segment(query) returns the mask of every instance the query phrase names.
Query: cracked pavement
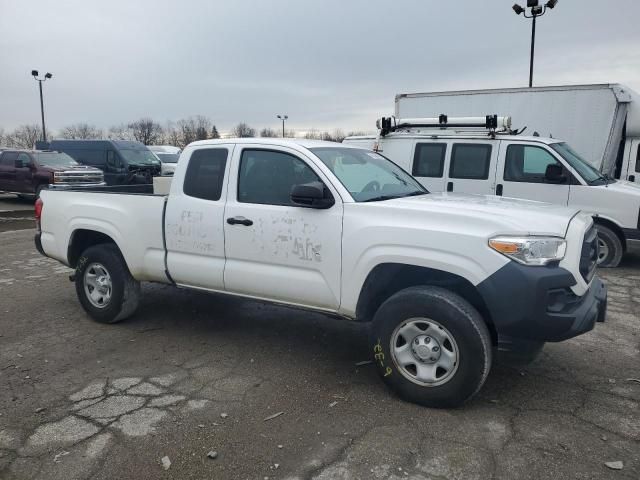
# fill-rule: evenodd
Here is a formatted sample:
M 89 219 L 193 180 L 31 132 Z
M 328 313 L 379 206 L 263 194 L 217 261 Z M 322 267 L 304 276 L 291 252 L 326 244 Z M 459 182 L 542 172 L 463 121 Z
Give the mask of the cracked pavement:
M 268 304 L 147 284 L 136 316 L 118 325 L 101 325 L 88 319 L 78 303 L 66 267 L 36 254 L 31 230 L 0 233 L 0 479 L 222 478 L 227 479 L 514 479 L 640 479 L 640 251 L 627 256 L 621 269 L 599 272 L 610 288 L 608 321 L 586 335 L 558 344 L 548 344 L 535 363 L 525 367 L 496 363 L 484 388 L 472 402 L 457 410 L 432 410 L 400 401 L 381 384 L 372 365 L 355 365 L 369 357 L 365 326 Z M 622 460 L 623 470 L 612 470 L 604 464 Z M 160 460 L 167 455 L 171 468 L 164 470 Z M 211 450 L 219 454 L 214 460 L 206 456 Z

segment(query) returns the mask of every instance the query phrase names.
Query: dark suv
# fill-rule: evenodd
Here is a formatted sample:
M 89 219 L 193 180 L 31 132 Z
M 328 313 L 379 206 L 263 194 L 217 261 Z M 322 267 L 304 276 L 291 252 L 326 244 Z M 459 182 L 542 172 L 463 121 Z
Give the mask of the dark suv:
M 21 150 L 8 149 L 0 152 L 0 191 L 15 193 L 21 196 L 38 196 L 40 191 L 50 185 L 63 186 L 104 185 L 104 176 L 101 170 L 80 165 L 75 160 L 65 153 L 55 151 Z

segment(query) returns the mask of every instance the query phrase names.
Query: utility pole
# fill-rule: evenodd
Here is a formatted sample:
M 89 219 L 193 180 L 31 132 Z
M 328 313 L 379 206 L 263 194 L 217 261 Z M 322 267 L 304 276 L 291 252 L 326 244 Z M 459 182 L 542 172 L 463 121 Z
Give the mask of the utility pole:
M 42 140 L 45 144 L 47 140 L 46 137 L 46 132 L 44 112 L 43 95 L 42 83 L 48 79 L 52 79 L 52 74 L 47 72 L 42 79 L 38 78 L 39 72 L 36 70 L 32 70 L 31 73 L 34 78 L 39 84 L 40 103 L 41 109 L 42 133 Z
M 536 21 L 537 17 L 543 16 L 546 13 L 547 9 L 553 9 L 557 4 L 559 0 L 550 0 L 543 6 L 539 6 L 539 0 L 527 0 L 527 6 L 530 10 L 530 14 L 527 16 L 526 9 L 518 4 L 514 4 L 512 8 L 517 15 L 523 14 L 525 18 L 532 19 L 531 47 L 530 52 L 530 61 L 529 84 L 530 89 L 533 85 L 533 75 L 534 61 L 535 45 Z
M 277 118 L 282 120 L 282 137 L 285 138 L 285 122 L 288 118 L 288 115 L 277 115 Z

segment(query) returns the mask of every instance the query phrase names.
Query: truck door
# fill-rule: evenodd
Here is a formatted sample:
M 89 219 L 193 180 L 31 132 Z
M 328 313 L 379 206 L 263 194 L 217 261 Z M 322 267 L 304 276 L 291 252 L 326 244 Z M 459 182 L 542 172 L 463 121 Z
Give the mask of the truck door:
M 447 155 L 447 150 L 451 150 L 451 146 L 444 140 L 417 140 L 415 144 L 412 160 L 411 168 L 407 169 L 425 188 L 431 192 L 441 192 L 445 190 L 445 162 Z
M 15 180 L 14 191 L 22 193 L 32 193 L 35 191 L 33 183 L 33 170 L 32 172 L 33 165 L 31 157 L 26 153 L 20 153 L 18 156 L 15 171 Z
M 15 163 L 18 157 L 18 152 L 5 152 L 0 155 L 0 191 L 15 191 Z
M 635 139 L 631 141 L 631 146 L 629 154 L 628 167 L 627 173 L 626 180 L 633 182 L 640 183 L 640 139 Z
M 537 145 L 515 142 L 502 142 L 496 180 L 496 194 L 507 197 L 520 198 L 564 205 L 568 204 L 570 188 L 573 176 L 560 161 L 542 144 Z M 550 165 L 557 165 L 563 169 L 564 182 L 559 183 L 550 183 L 546 177 L 547 170 Z
M 341 246 L 343 209 L 341 199 L 312 160 L 292 149 L 255 144 L 236 146 L 230 177 L 224 227 L 226 260 L 224 280 L 227 291 L 272 300 L 337 311 L 340 301 L 341 269 Z M 297 206 L 291 202 L 290 195 L 293 185 L 320 181 L 331 191 L 336 203 L 329 209 L 316 209 Z
M 498 142 L 493 143 L 474 140 L 454 140 L 451 145 L 451 152 L 448 170 L 448 177 L 446 183 L 446 191 L 451 192 L 475 194 L 493 194 L 497 158 Z
M 213 290 L 224 290 L 223 276 L 225 264 L 224 239 L 224 214 L 227 183 L 225 179 L 229 168 L 229 160 L 234 145 L 217 144 L 194 149 L 188 158 L 181 159 L 188 162 L 184 176 L 178 176 L 174 179 L 165 214 L 165 232 L 167 255 L 167 267 L 170 275 L 177 284 Z

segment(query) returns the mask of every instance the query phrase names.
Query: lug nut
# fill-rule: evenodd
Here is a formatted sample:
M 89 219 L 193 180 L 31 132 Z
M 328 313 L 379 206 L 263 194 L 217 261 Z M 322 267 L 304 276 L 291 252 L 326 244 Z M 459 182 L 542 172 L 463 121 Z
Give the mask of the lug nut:
M 425 345 L 426 344 L 430 343 L 431 339 L 431 338 L 427 336 L 424 341 L 425 341 Z
M 432 349 L 433 352 L 437 352 L 439 351 L 439 347 L 438 346 L 434 346 Z

